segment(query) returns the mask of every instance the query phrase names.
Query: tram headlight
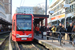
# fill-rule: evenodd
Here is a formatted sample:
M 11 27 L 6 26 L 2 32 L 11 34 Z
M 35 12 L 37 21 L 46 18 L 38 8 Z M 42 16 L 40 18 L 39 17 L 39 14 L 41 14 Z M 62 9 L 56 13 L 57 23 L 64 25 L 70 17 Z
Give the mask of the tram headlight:
M 29 34 L 29 37 L 32 37 L 32 34 Z
M 19 36 L 19 34 L 16 34 L 17 39 Z

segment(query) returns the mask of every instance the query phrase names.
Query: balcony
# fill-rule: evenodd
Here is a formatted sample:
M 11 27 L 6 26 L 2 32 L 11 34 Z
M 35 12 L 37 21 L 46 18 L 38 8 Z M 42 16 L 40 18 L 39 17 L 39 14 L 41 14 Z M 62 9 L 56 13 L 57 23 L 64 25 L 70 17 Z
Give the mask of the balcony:
M 6 18 L 5 11 L 4 5 L 0 0 L 0 18 Z
M 5 13 L 5 11 L 1 6 L 0 8 L 0 12 Z
M 6 15 L 1 12 L 0 13 L 0 18 L 6 18 Z
M 4 5 L 0 0 L 0 6 L 3 10 L 4 9 Z

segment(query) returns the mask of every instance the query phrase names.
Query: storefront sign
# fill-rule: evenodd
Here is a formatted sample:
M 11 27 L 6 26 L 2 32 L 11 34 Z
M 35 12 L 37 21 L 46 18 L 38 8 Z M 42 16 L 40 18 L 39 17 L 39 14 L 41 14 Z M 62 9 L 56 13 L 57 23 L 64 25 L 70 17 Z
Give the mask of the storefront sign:
M 63 15 L 59 15 L 51 18 L 51 20 L 55 20 L 58 19 L 66 17 L 65 16 L 65 14 L 61 14 Z

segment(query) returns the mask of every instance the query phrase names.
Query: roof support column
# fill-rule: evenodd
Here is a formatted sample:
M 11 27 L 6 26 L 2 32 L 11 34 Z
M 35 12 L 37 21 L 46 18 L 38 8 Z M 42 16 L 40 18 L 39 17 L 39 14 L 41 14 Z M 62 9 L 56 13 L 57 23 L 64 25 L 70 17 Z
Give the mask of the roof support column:
M 43 19 L 41 22 L 41 25 L 43 25 Z
M 45 18 L 45 27 L 47 27 L 47 18 Z

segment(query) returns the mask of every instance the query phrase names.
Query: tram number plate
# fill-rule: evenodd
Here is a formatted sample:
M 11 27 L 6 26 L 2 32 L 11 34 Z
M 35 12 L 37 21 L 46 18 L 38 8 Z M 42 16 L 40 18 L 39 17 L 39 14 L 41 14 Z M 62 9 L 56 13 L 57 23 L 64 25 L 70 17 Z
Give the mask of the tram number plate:
M 21 38 L 21 40 L 27 40 L 27 38 Z

